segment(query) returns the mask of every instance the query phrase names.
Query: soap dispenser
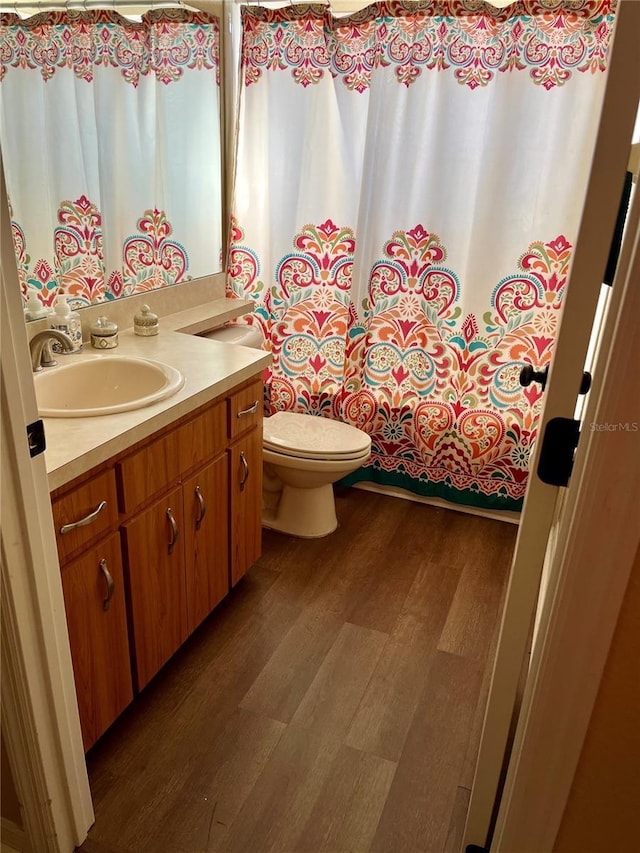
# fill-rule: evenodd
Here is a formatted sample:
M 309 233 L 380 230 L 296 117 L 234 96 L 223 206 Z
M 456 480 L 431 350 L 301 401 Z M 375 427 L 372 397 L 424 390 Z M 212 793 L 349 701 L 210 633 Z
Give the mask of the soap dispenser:
M 49 318 L 53 313 L 53 309 L 50 307 L 43 304 L 35 294 L 32 294 L 28 300 L 25 309 L 25 321 L 31 321 Z
M 54 314 L 51 321 L 51 328 L 66 333 L 71 339 L 73 346 L 72 352 L 78 352 L 82 350 L 82 333 L 80 317 L 78 312 L 72 310 L 65 297 L 59 297 L 56 301 L 54 307 Z M 52 351 L 61 354 L 65 352 L 57 341 L 52 341 Z

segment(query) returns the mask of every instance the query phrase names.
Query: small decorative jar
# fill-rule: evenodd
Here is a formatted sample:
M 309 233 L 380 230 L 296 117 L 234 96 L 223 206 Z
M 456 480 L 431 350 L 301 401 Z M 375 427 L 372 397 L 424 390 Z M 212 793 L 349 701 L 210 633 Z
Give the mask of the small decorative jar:
M 90 331 L 91 335 L 91 344 L 94 348 L 103 350 L 108 349 L 115 349 L 118 345 L 118 329 L 117 325 L 105 316 L 100 316 L 91 327 Z
M 134 316 L 134 334 L 142 336 L 152 336 L 158 334 L 159 328 L 158 316 L 152 312 L 149 306 L 145 304 L 142 307 L 140 313 Z

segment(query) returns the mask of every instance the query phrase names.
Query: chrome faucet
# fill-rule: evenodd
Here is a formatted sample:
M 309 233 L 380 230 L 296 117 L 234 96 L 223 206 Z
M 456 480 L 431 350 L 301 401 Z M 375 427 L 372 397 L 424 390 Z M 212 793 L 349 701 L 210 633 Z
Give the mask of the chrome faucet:
M 57 363 L 53 357 L 51 346 L 53 340 L 58 341 L 66 352 L 72 352 L 75 348 L 72 340 L 66 333 L 53 329 L 46 329 L 35 334 L 29 343 L 31 358 L 32 372 L 39 372 L 44 367 L 48 367 L 55 366 Z

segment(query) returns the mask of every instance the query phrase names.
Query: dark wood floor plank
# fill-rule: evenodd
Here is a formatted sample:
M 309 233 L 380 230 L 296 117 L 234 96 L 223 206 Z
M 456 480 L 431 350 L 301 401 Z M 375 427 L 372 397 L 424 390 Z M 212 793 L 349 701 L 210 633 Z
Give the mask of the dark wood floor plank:
M 476 661 L 437 651 L 423 697 L 416 710 L 395 775 L 371 848 L 379 853 L 394 851 L 434 853 L 443 849 L 448 833 L 450 819 L 454 807 L 458 781 L 466 750 L 470 723 L 476 706 L 482 670 Z
M 399 759 L 416 707 L 424 689 L 437 645 L 457 586 L 460 570 L 443 564 L 430 562 L 423 564 L 419 556 L 413 561 L 418 567 L 389 640 L 385 647 L 350 729 L 346 743 L 354 747 L 393 761 Z
M 291 720 L 292 725 L 308 727 L 312 725 L 329 730 L 335 734 L 340 733 L 344 737 L 377 663 L 383 648 L 388 639 L 388 635 L 378 631 L 344 623 L 330 651 Z
M 345 623 L 300 705 L 226 837 L 221 840 L 220 850 L 242 853 L 249 851 L 272 851 L 276 853 L 296 849 L 296 840 L 304 829 L 343 740 L 354 713 L 374 669 L 388 635 Z
M 392 636 L 400 642 L 431 646 L 433 642 L 438 643 L 449 613 L 453 599 L 457 589 L 462 569 L 448 563 L 429 560 L 421 563 L 405 599 L 400 613 L 392 631 Z
M 360 704 L 345 741 L 347 745 L 395 762 L 399 760 L 417 705 L 425 687 L 435 651 L 435 642 L 430 650 L 426 645 L 421 649 L 390 639 L 385 646 L 378 664 Z
M 161 819 L 139 836 L 140 842 L 147 841 L 148 849 L 161 850 L 181 844 L 194 851 L 216 851 L 220 839 L 234 820 L 286 728 L 285 724 L 241 710 L 236 713 L 210 750 L 205 749 L 184 779 L 181 792 L 165 811 Z
M 337 853 L 341 851 L 367 851 L 370 845 L 396 769 L 396 763 L 347 747 L 341 747 L 328 774 L 303 833 L 296 842 L 296 850 L 317 853 Z
M 489 539 L 466 560 L 439 644 L 439 649 L 450 653 L 482 660 L 487 658 L 502 597 L 512 552 L 515 532 L 512 525 L 503 524 L 493 539 Z
M 455 798 L 450 821 L 449 828 L 445 844 L 443 849 L 443 853 L 460 853 L 463 841 L 465 823 L 468 810 L 470 794 L 470 790 L 463 787 L 458 787 Z
M 423 542 L 430 516 L 429 507 L 417 503 L 399 502 L 400 519 L 393 536 L 385 540 L 384 547 L 368 565 L 369 573 L 346 616 L 350 622 L 390 633 L 404 604 L 418 571 L 426 559 Z M 384 560 L 378 559 L 384 553 Z
M 317 673 L 319 668 L 341 629 L 343 622 L 332 614 L 311 606 L 303 611 L 277 648 L 242 700 L 241 707 L 284 722 L 289 722 Z
M 357 499 L 357 493 L 351 488 L 336 496 L 336 509 L 339 519 L 338 529 L 330 536 L 317 539 L 301 539 L 267 530 L 263 531 L 263 542 L 268 543 L 269 553 L 261 558 L 260 565 L 276 570 L 280 575 L 273 588 L 284 600 L 303 606 L 310 603 L 319 587 L 331 573 L 344 564 L 347 552 L 352 548 L 354 537 L 358 540 L 369 527 L 371 515 L 384 509 L 379 500 L 368 503 Z
M 325 610 L 345 620 L 349 620 L 360 602 L 370 594 L 370 586 L 379 582 L 389 558 L 389 546 L 406 512 L 402 502 L 376 495 L 377 500 L 363 504 L 367 510 L 362 516 L 362 524 L 349 531 L 341 547 L 334 556 L 332 570 L 322 578 L 310 602 L 314 606 Z

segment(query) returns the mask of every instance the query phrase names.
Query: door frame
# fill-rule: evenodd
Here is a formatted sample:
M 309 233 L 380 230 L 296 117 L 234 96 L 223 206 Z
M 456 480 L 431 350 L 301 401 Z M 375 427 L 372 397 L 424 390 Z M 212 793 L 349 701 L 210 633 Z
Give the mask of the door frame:
M 637 516 L 640 499 L 640 380 L 636 368 L 640 363 L 640 335 L 636 332 L 640 309 L 640 191 L 636 188 L 600 351 L 597 358 L 593 386 L 584 419 L 585 440 L 580 444 L 559 535 L 560 546 L 550 567 L 547 591 L 541 609 L 538 638 L 532 652 L 531 663 L 491 848 L 496 853 L 540 853 L 553 849 L 577 766 L 640 539 Z M 615 425 L 616 429 L 591 430 L 590 425 Z M 617 429 L 619 424 L 629 424 L 629 431 Z
M 1 632 L 2 678 L 1 689 L 2 735 L 21 808 L 28 849 L 44 853 L 66 853 L 83 842 L 94 819 L 82 741 L 46 469 L 43 454 L 30 458 L 25 426 L 38 417 L 10 223 L 4 176 L 0 159 L 0 225 L 1 467 Z
M 547 422 L 554 418 L 573 418 L 586 354 L 618 209 L 640 92 L 637 55 L 637 33 L 640 29 L 640 5 L 632 0 L 620 0 L 616 15 L 615 30 L 609 55 L 606 85 L 579 230 L 576 241 L 561 323 L 544 396 L 544 408 L 540 420 L 539 435 L 543 437 Z M 532 455 L 529 480 L 507 590 L 486 711 L 464 834 L 463 846 L 487 847 L 491 836 L 492 821 L 500 798 L 500 780 L 506 764 L 517 696 L 530 644 L 530 634 L 539 597 L 543 563 L 561 489 L 542 482 L 536 472 L 542 444 L 540 439 Z

